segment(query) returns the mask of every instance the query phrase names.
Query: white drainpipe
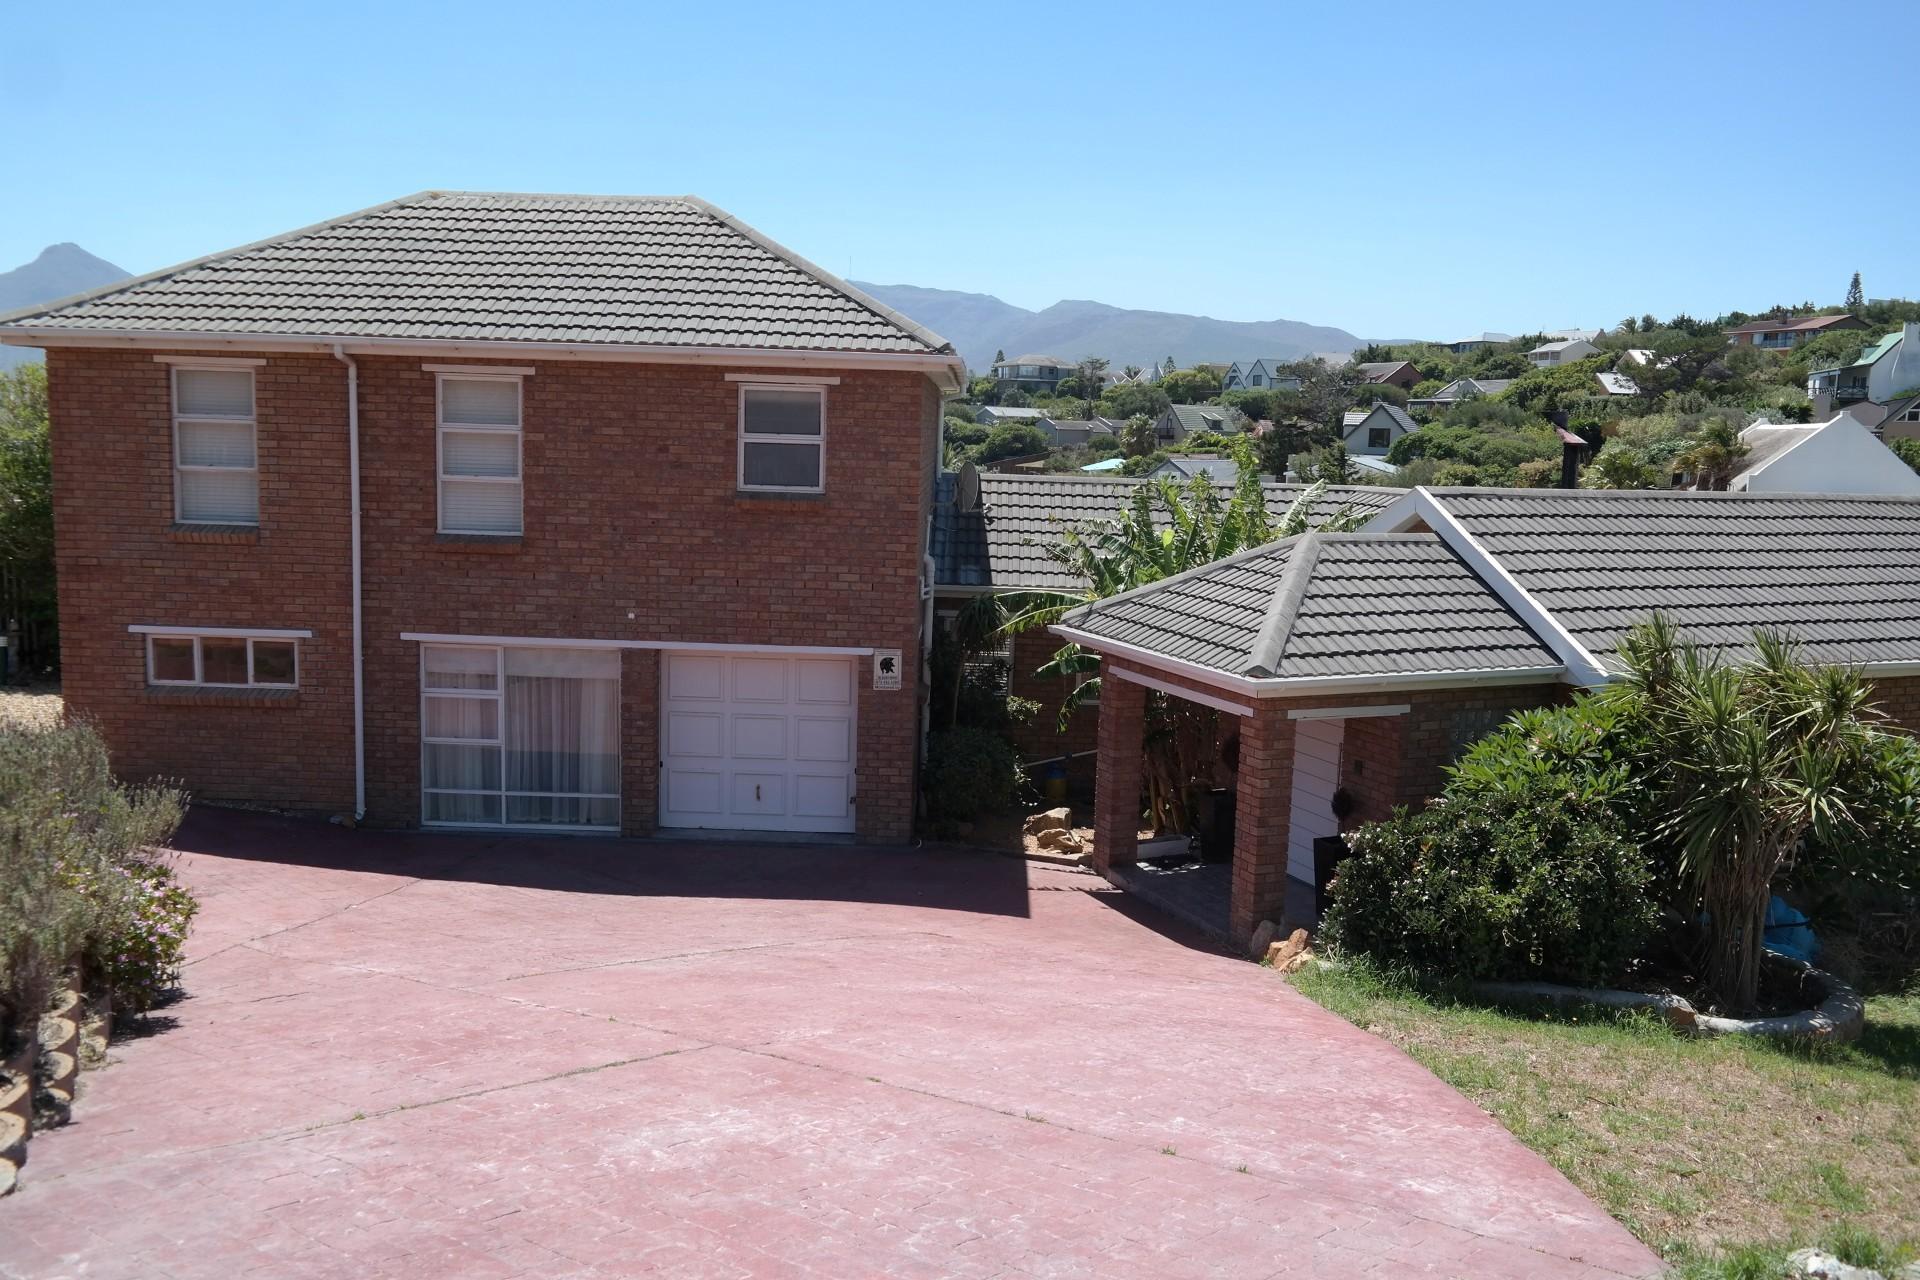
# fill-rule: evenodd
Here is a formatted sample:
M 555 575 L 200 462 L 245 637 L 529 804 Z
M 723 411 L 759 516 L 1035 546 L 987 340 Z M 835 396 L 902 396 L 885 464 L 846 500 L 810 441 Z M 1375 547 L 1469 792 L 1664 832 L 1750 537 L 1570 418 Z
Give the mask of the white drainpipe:
M 356 823 L 364 818 L 366 807 L 364 730 L 361 519 L 358 398 L 358 363 L 345 353 L 341 344 L 334 344 L 333 355 L 347 366 L 348 430 L 350 484 L 351 638 L 355 789 L 353 818 Z

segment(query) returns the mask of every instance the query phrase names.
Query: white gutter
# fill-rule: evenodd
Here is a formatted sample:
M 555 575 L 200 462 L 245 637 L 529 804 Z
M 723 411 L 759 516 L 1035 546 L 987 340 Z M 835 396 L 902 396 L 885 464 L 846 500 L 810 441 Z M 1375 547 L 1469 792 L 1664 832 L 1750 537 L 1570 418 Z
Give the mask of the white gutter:
M 364 723 L 362 579 L 362 550 L 357 362 L 336 344 L 331 353 L 347 367 L 347 420 L 349 459 L 351 623 L 351 661 L 353 712 L 355 792 L 353 817 L 356 823 L 364 818 L 366 806 L 365 734 Z
M 458 356 L 481 359 L 533 355 L 545 359 L 812 369 L 909 369 L 927 373 L 945 388 L 956 392 L 964 387 L 964 362 L 959 356 L 925 352 L 870 352 L 790 351 L 756 348 L 530 341 L 485 342 L 436 339 L 212 333 L 197 331 L 114 333 L 57 327 L 41 328 L 0 325 L 0 344 L 40 347 L 154 347 L 244 351 L 329 352 L 336 354 Z

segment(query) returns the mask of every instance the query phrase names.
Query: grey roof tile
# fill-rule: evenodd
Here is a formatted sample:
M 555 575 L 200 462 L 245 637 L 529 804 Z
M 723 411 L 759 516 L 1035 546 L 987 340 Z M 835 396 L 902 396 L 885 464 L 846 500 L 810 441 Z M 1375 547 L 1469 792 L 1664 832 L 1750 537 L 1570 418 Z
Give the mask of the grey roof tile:
M 960 513 L 954 506 L 955 476 L 947 472 L 941 478 L 932 536 L 938 584 L 948 586 L 1074 591 L 1087 586 L 1046 556 L 1042 548 L 1058 544 L 1066 526 L 1087 528 L 1120 515 L 1144 480 L 1129 477 L 980 474 L 981 510 Z M 1315 525 L 1344 510 L 1365 513 L 1382 509 L 1405 491 L 1375 486 L 1330 487 L 1309 512 Z M 1266 482 L 1263 486 L 1268 510 L 1276 516 L 1283 514 L 1307 486 Z
M 1747 654 L 1755 628 L 1785 630 L 1800 640 L 1813 661 L 1840 663 L 1920 661 L 1920 500 L 1887 497 L 1606 491 L 1439 489 L 1430 493 L 1538 603 L 1606 666 L 1618 669 L 1618 641 L 1631 626 L 1659 610 L 1696 642 L 1730 657 Z
M 508 341 L 949 354 L 952 345 L 711 206 L 692 197 L 622 197 L 425 192 L 309 228 L 4 318 L 4 323 L 81 332 L 198 332 L 332 338 L 408 338 L 476 342 Z
M 1096 601 L 1067 615 L 1062 624 L 1097 637 L 1239 677 L 1307 680 L 1337 677 L 1471 672 L 1493 674 L 1558 669 L 1558 661 L 1492 590 L 1435 534 L 1309 534 L 1260 548 L 1119 596 Z

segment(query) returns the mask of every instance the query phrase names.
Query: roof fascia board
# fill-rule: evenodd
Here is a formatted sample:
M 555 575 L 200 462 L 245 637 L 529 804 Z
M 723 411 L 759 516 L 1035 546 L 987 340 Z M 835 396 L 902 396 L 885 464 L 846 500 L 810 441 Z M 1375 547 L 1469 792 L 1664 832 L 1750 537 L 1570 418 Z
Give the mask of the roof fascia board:
M 1565 680 L 1567 673 L 1563 666 L 1381 674 L 1307 678 L 1255 678 L 1232 674 L 1175 659 L 1130 645 L 1086 633 L 1057 623 L 1048 629 L 1087 649 L 1188 678 L 1219 690 L 1259 698 L 1287 698 L 1320 694 L 1354 694 L 1400 690 L 1526 684 Z
M 1402 532 L 1419 519 L 1443 539 L 1480 579 L 1487 584 L 1564 663 L 1568 681 L 1582 687 L 1608 682 L 1612 678 L 1599 661 L 1530 593 L 1526 591 L 1476 538 L 1423 485 L 1386 508 L 1367 525 L 1364 532 Z
M 529 355 L 558 360 L 704 364 L 809 368 L 904 368 L 945 375 L 949 386 L 959 388 L 965 364 L 956 356 L 916 352 L 848 352 L 719 347 L 541 342 L 487 342 L 474 340 L 233 334 L 185 331 L 124 333 L 94 330 L 14 328 L 0 329 L 0 344 L 39 347 L 163 347 L 234 351 L 331 352 L 337 347 L 353 355 L 402 355 L 491 357 Z
M 1129 670 L 1116 669 L 1110 673 L 1115 678 L 1199 703 L 1236 716 L 1253 716 L 1254 708 L 1243 703 L 1235 702 Z

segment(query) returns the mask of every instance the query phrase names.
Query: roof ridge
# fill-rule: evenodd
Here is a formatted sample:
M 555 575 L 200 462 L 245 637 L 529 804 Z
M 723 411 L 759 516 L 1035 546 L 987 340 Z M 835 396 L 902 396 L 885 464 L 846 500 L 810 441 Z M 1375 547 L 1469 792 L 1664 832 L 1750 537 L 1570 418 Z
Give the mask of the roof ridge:
M 1307 533 L 1260 544 L 1172 575 L 1112 595 L 1090 600 L 1076 607 L 1061 619 L 1064 624 L 1077 615 L 1101 612 L 1118 602 L 1134 600 L 1146 595 L 1150 595 L 1212 572 L 1265 556 L 1270 556 L 1283 549 L 1290 551 Z
M 1249 665 L 1242 674 L 1257 677 L 1277 677 L 1279 662 L 1319 556 L 1322 535 L 1310 531 L 1299 536 L 1283 570 L 1280 583 L 1275 591 L 1251 650 Z

